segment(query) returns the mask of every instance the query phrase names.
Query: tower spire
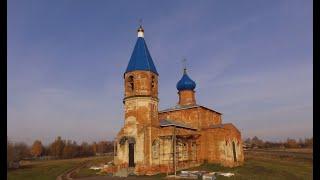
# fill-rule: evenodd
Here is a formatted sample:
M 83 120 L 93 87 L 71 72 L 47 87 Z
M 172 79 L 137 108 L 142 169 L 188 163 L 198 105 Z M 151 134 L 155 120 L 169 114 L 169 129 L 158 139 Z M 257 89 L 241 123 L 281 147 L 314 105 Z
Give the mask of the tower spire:
M 142 27 L 142 25 L 141 24 L 137 31 L 138 33 L 138 37 L 131 56 L 126 70 L 125 73 L 138 70 L 150 71 L 158 75 L 156 68 L 154 64 L 151 56 L 146 44 L 144 37 L 144 31 Z M 140 20 L 140 24 L 141 22 L 143 20 Z
M 138 30 L 137 29 L 138 35 L 138 37 L 142 37 L 143 39 L 144 35 L 144 30 L 142 26 L 142 20 L 140 17 L 139 21 L 139 25 L 140 23 Z

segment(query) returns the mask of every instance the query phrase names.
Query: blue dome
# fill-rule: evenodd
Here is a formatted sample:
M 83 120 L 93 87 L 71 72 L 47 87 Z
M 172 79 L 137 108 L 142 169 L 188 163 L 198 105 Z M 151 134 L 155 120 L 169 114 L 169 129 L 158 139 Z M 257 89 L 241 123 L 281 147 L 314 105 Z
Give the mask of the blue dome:
M 184 72 L 184 73 L 182 77 L 178 82 L 176 86 L 176 87 L 179 91 L 184 90 L 194 90 L 196 86 L 196 84 L 187 74 L 185 69 Z

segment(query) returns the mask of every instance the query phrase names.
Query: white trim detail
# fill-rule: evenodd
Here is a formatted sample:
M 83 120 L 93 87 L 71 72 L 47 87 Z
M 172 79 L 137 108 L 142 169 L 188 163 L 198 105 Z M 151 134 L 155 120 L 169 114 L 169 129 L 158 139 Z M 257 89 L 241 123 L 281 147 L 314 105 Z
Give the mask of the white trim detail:
M 144 32 L 140 31 L 138 33 L 138 37 L 144 37 Z

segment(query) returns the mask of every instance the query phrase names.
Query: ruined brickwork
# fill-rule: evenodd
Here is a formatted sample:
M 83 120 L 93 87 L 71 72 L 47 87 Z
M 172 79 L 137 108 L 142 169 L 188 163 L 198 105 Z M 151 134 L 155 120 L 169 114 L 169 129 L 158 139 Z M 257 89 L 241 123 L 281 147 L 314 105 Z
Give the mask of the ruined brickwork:
M 139 38 L 128 66 L 127 70 L 124 75 L 124 123 L 115 140 L 115 152 L 114 162 L 116 166 L 111 170 L 115 172 L 125 168 L 133 169 L 134 173 L 138 175 L 149 175 L 160 173 L 173 172 L 176 164 L 177 170 L 197 166 L 206 162 L 219 164 L 231 167 L 243 164 L 244 158 L 242 146 L 241 133 L 232 123 L 222 124 L 222 114 L 206 107 L 196 104 L 195 91 L 195 83 L 187 76 L 185 68 L 183 77 L 179 82 L 177 86 L 179 99 L 177 105 L 171 108 L 160 111 L 158 109 L 158 75 L 154 66 L 150 55 L 144 41 L 142 27 L 139 28 Z
M 202 159 L 211 163 L 219 163 L 225 166 L 231 167 L 235 166 L 242 165 L 244 159 L 241 136 L 240 132 L 231 124 L 221 124 L 215 127 L 207 128 L 208 129 L 203 129 L 201 139 L 201 143 L 203 148 L 200 148 L 203 150 L 200 155 Z

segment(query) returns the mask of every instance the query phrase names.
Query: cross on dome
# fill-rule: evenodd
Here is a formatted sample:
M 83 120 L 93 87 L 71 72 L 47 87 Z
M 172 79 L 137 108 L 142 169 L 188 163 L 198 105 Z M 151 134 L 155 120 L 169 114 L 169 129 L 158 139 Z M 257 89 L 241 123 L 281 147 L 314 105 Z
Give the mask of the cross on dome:
M 186 60 L 187 62 L 186 58 L 184 58 L 182 59 L 183 71 L 184 75 L 186 72 L 187 67 L 186 66 Z
M 176 87 L 179 91 L 184 90 L 194 90 L 196 86 L 196 84 L 187 74 L 186 61 L 185 57 L 182 61 L 184 65 L 183 74 L 182 78 L 179 80 L 176 86 Z

